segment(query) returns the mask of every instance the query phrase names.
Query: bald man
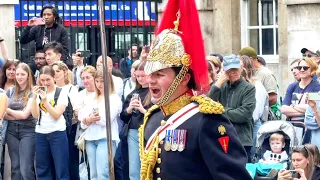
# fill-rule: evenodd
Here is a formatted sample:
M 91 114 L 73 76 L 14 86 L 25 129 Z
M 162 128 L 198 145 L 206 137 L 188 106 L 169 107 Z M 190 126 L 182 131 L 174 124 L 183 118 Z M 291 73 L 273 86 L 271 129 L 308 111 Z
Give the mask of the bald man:
M 112 75 L 112 77 L 114 85 L 115 90 L 116 92 L 119 96 L 121 99 L 123 92 L 123 80 L 119 77 L 117 77 L 113 75 L 112 74 L 113 64 L 113 63 L 112 59 L 108 56 L 107 57 L 107 63 L 106 67 L 108 68 L 108 73 Z M 98 70 L 102 70 L 103 72 L 103 67 L 102 56 L 99 56 L 96 63 L 96 69 Z

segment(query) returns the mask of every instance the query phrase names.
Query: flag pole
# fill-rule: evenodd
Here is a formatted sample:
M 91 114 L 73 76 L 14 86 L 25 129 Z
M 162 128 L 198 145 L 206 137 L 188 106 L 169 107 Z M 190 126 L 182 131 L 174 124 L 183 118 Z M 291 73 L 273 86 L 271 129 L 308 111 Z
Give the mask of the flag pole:
M 111 180 L 115 180 L 114 169 L 114 165 L 112 149 L 112 142 L 110 112 L 109 91 L 108 83 L 106 82 L 109 82 L 108 70 L 107 65 L 107 48 L 106 41 L 105 22 L 104 1 L 105 0 L 99 0 L 98 2 L 99 8 L 100 28 L 101 45 L 102 57 L 103 66 L 104 88 L 105 107 L 106 121 L 106 133 L 107 137 L 108 153 L 109 173 L 109 179 Z

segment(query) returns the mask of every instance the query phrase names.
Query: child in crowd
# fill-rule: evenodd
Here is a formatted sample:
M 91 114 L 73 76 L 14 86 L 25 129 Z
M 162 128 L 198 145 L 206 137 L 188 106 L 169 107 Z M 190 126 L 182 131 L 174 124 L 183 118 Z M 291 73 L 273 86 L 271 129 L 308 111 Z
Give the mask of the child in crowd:
M 258 163 L 254 164 L 255 165 L 250 167 L 256 167 L 256 172 L 260 175 L 270 177 L 275 177 L 277 174 L 279 170 L 287 168 L 287 164 L 288 156 L 287 152 L 283 149 L 285 146 L 285 139 L 283 135 L 279 133 L 274 133 L 270 136 L 269 141 L 271 151 L 267 150 L 264 154 L 262 159 L 260 159 Z

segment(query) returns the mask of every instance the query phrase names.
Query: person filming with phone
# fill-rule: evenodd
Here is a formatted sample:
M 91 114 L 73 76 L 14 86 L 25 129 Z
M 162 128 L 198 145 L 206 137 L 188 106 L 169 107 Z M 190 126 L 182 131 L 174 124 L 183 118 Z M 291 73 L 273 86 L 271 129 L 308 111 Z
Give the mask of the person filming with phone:
M 50 43 L 48 42 L 56 41 L 62 44 L 63 50 L 62 59 L 65 61 L 69 60 L 71 62 L 65 63 L 68 65 L 72 65 L 71 58 L 68 58 L 69 54 L 69 50 L 68 49 L 69 45 L 69 41 L 68 34 L 66 30 L 62 24 L 61 18 L 59 16 L 57 9 L 50 5 L 42 8 L 40 15 L 40 17 L 34 17 L 28 21 L 28 25 L 24 29 L 21 34 L 20 43 L 22 44 L 26 44 L 34 40 L 36 45 L 36 51 L 43 49 L 45 44 Z
M 319 92 L 315 92 L 317 93 L 308 93 L 306 98 L 309 106 L 308 107 L 305 114 L 305 123 L 307 127 L 308 130 L 311 131 L 311 143 L 315 145 L 319 148 L 320 148 L 320 112 L 319 114 L 320 108 L 320 96 Z
M 128 162 L 129 166 L 129 174 L 130 180 L 140 180 L 140 167 L 139 146 L 139 142 L 138 131 L 139 127 L 143 124 L 143 119 L 144 115 L 147 111 L 147 109 L 151 107 L 152 103 L 151 102 L 151 96 L 149 92 L 149 85 L 147 81 L 147 77 L 145 74 L 144 69 L 146 61 L 142 62 L 140 61 L 135 70 L 135 75 L 137 80 L 136 84 L 136 88 L 127 96 L 123 105 L 122 111 L 120 115 L 120 119 L 124 121 L 126 124 L 121 133 L 122 148 L 126 150 L 126 144 L 129 151 L 123 152 L 122 156 L 125 157 L 125 162 Z
M 69 157 L 68 140 L 66 130 L 66 121 L 63 113 L 68 105 L 67 91 L 64 91 L 55 85 L 55 70 L 50 66 L 45 66 L 41 68 L 39 75 L 40 86 L 35 86 L 33 89 L 33 94 L 31 112 L 32 116 L 38 120 L 36 124 L 36 172 L 38 180 L 45 180 L 54 178 L 58 180 L 70 180 L 69 171 Z
M 292 170 L 281 170 L 279 171 L 277 180 L 319 180 L 320 178 L 319 156 L 319 152 L 317 148 L 313 145 L 311 144 L 307 144 L 305 145 L 299 146 L 294 148 L 291 155 L 292 163 Z

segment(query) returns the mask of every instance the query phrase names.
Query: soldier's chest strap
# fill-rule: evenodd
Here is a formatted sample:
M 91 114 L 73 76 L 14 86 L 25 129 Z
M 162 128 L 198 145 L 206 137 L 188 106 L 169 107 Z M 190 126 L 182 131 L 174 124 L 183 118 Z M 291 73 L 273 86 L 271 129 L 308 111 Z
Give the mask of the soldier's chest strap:
M 158 127 L 151 136 L 147 142 L 146 146 L 145 151 L 148 151 L 151 147 L 151 145 L 153 141 L 156 136 L 159 136 L 159 141 L 163 140 L 165 138 L 166 134 L 166 130 L 174 130 L 189 119 L 194 115 L 199 112 L 199 107 L 198 109 L 199 104 L 195 103 L 191 103 L 189 104 L 178 111 L 174 114 L 167 120 L 165 125 L 163 126 Z M 158 144 L 154 144 L 154 146 L 158 146 Z

